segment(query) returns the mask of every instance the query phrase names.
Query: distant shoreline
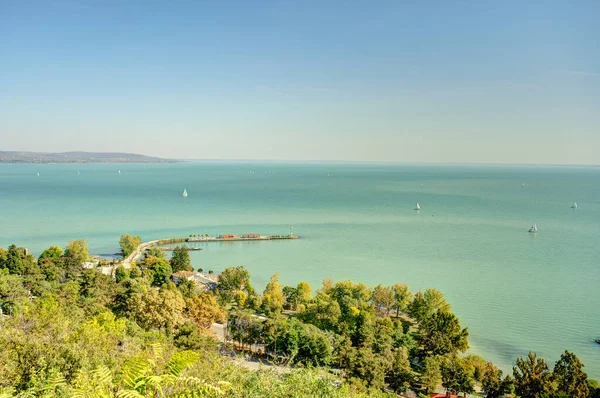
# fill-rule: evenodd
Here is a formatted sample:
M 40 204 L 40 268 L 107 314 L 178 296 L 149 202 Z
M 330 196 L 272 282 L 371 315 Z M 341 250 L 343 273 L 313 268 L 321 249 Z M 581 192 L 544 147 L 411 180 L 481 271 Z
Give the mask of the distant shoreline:
M 94 163 L 178 163 L 178 160 L 166 159 L 137 154 L 127 153 L 95 152 L 74 152 L 52 153 L 37 152 L 15 151 L 0 151 L 0 163 L 33 164 L 71 164 Z

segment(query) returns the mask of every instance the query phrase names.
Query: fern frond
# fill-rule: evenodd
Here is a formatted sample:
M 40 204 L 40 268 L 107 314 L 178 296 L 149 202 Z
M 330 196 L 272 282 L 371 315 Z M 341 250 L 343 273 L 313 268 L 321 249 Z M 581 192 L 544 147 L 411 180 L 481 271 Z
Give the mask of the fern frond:
M 150 344 L 150 346 L 154 355 L 154 359 L 159 359 L 163 358 L 166 349 L 165 344 L 164 344 L 157 342 L 158 343 L 154 343 Z
M 63 375 L 59 373 L 54 373 L 46 379 L 41 387 L 41 392 L 43 393 L 52 392 L 56 391 L 57 388 L 66 386 L 66 381 Z M 45 393 L 41 395 L 46 395 Z
M 116 394 L 116 398 L 145 398 L 144 395 L 140 394 L 140 393 L 134 390 L 119 390 Z
M 150 390 L 157 391 L 162 395 L 162 390 L 163 380 L 162 376 L 158 375 L 147 376 L 139 379 L 134 388 L 137 392 L 146 392 Z
M 184 369 L 193 364 L 199 361 L 200 355 L 196 352 L 187 350 L 178 352 L 173 355 L 168 363 L 165 368 L 166 373 L 170 374 L 174 376 L 179 376 Z
M 113 375 L 112 371 L 105 365 L 99 365 L 92 373 L 92 375 L 96 381 L 97 385 L 103 385 L 107 387 L 110 387 L 112 383 Z
M 149 359 L 137 357 L 136 358 L 132 358 L 127 361 L 122 368 L 117 378 L 120 384 L 131 389 L 135 387 L 139 379 L 143 377 L 152 369 L 148 360 Z
M 173 398 L 192 398 L 201 397 L 205 398 L 210 397 L 216 397 L 224 395 L 224 391 L 217 387 L 206 384 L 205 385 L 191 389 L 189 389 L 181 393 L 172 395 Z

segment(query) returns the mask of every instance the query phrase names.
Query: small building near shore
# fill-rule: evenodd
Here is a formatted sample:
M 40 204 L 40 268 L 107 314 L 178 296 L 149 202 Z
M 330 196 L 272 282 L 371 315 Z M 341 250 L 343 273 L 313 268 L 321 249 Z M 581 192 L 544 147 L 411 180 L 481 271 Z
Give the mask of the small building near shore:
M 243 234 L 242 237 L 244 239 L 255 239 L 260 238 L 261 235 L 257 233 L 250 233 L 246 234 Z
M 217 283 L 205 276 L 201 273 L 192 271 L 179 271 L 172 274 L 172 278 L 173 282 L 177 284 L 182 279 L 186 279 L 191 281 L 206 291 L 212 290 L 217 287 Z
M 108 265 L 104 265 L 106 266 L 100 266 L 96 269 L 99 271 L 103 274 L 109 276 L 114 277 L 114 271 L 116 268 L 116 267 Z
M 237 239 L 238 237 L 238 235 L 236 234 L 222 234 L 217 237 L 219 239 Z
M 99 265 L 99 261 L 98 260 L 94 260 L 92 261 L 88 261 L 83 263 L 82 266 L 85 269 L 91 269 L 96 267 Z
M 460 396 L 449 391 L 445 391 L 447 392 L 441 393 L 437 392 L 429 393 L 429 397 L 432 398 L 463 398 L 463 396 Z

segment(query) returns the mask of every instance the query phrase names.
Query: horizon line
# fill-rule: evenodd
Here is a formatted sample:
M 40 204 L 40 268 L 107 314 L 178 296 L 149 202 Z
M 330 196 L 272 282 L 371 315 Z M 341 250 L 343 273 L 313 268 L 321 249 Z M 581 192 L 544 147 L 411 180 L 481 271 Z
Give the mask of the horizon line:
M 413 165 L 486 165 L 509 166 L 571 166 L 576 167 L 580 166 L 593 167 L 600 167 L 600 163 L 528 163 L 516 162 L 512 163 L 494 162 L 446 162 L 442 161 L 436 162 L 411 161 L 359 160 L 336 160 L 320 159 L 316 160 L 296 159 L 267 159 L 245 158 L 162 158 L 168 160 L 174 160 L 182 162 L 270 162 L 274 163 L 278 162 L 283 163 L 355 163 L 368 164 Z

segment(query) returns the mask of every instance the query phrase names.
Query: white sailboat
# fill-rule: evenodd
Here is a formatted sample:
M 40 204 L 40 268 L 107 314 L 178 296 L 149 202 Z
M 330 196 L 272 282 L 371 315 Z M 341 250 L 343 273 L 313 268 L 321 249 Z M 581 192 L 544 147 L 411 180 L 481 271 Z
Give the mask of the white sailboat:
M 536 223 L 534 223 L 528 231 L 530 233 L 536 233 L 538 232 L 538 228 Z
M 40 175 L 39 171 L 37 174 L 37 177 L 41 176 Z
M 188 196 L 187 189 L 184 189 L 183 193 L 183 197 L 187 197 Z
M 572 206 L 570 207 L 573 209 L 577 209 L 578 207 L 577 202 L 574 202 Z
M 421 208 L 418 202 L 417 203 L 414 210 L 419 211 Z
M 121 174 L 121 172 L 122 171 L 118 170 L 118 174 Z
M 80 175 L 80 171 L 78 169 L 77 174 Z

